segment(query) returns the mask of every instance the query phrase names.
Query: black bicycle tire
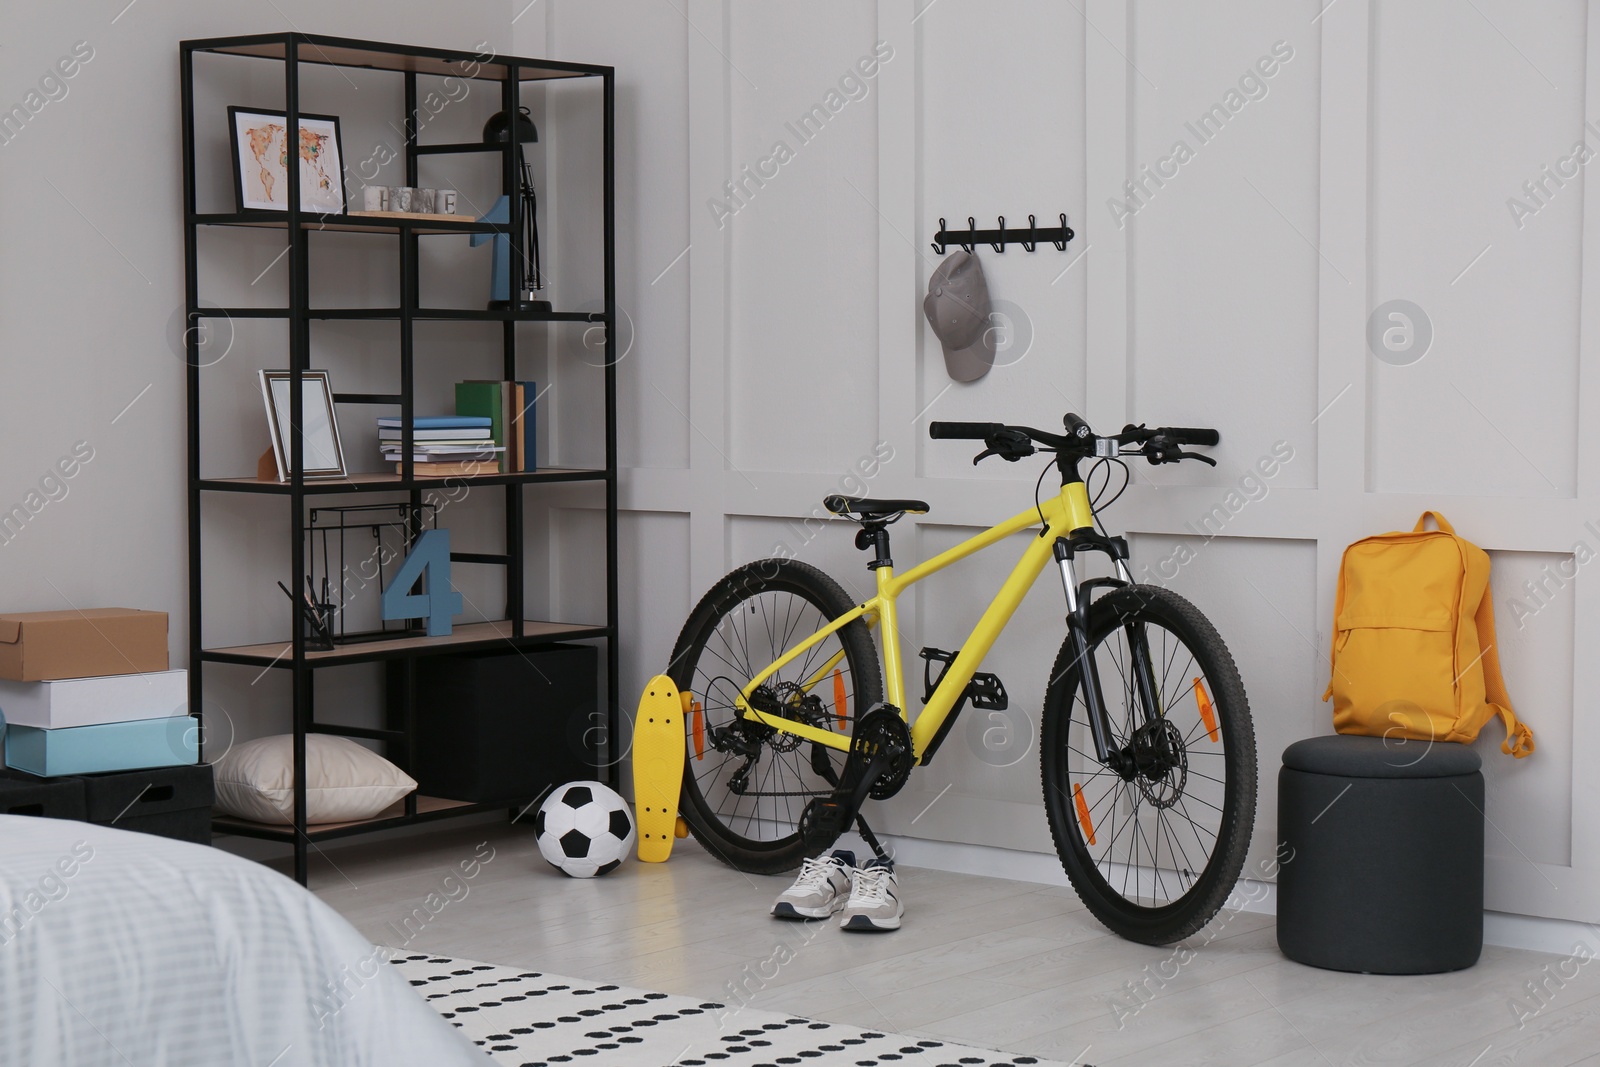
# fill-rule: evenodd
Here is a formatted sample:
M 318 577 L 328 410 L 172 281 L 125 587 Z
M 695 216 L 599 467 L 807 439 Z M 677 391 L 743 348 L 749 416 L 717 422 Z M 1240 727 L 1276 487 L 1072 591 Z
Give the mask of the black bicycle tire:
M 835 580 L 817 568 L 798 560 L 773 558 L 752 562 L 729 573 L 708 591 L 688 617 L 674 645 L 668 674 L 680 688 L 692 687 L 697 661 L 709 636 L 730 610 L 763 591 L 789 591 L 807 599 L 829 619 L 835 619 L 856 605 Z M 771 841 L 752 841 L 726 826 L 702 795 L 694 773 L 694 752 L 687 752 L 679 808 L 697 841 L 719 860 L 745 873 L 766 874 L 782 873 L 798 866 L 807 851 L 797 832 Z M 877 650 L 865 621 L 857 619 L 836 631 L 848 661 L 856 708 L 863 711 L 882 700 L 882 674 Z
M 1162 946 L 1187 938 L 1206 926 L 1222 907 L 1238 881 L 1251 840 L 1257 792 L 1257 768 L 1254 733 L 1247 696 L 1231 654 L 1214 626 L 1190 602 L 1164 587 L 1145 585 L 1116 589 L 1090 606 L 1089 636 L 1092 648 L 1132 617 L 1157 622 L 1175 634 L 1203 666 L 1226 741 L 1226 796 L 1215 850 L 1196 884 L 1179 898 L 1159 907 L 1147 908 L 1131 903 L 1105 883 L 1089 854 L 1069 794 L 1066 736 L 1075 695 L 1083 681 L 1070 635 L 1054 663 L 1046 695 L 1041 732 L 1040 770 L 1047 818 L 1059 858 L 1078 896 L 1099 921 L 1126 940 Z

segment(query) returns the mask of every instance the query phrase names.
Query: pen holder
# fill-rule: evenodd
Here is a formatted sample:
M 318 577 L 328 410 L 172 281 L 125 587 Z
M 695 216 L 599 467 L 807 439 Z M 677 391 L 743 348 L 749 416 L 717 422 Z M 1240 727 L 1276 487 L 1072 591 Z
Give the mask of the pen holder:
M 302 611 L 302 625 L 305 632 L 305 643 L 307 651 L 331 651 L 334 647 L 332 636 L 332 624 L 335 608 L 331 603 L 306 603 Z

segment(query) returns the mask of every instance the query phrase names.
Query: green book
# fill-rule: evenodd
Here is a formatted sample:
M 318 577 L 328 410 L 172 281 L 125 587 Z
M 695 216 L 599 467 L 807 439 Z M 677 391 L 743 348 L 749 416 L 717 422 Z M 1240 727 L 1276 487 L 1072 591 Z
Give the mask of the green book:
M 486 417 L 491 420 L 491 439 L 496 446 L 504 447 L 508 445 L 507 430 L 507 397 L 503 390 L 504 383 L 496 381 L 463 381 L 455 385 L 456 415 Z M 503 473 L 510 471 L 511 456 L 509 450 L 500 453 L 499 470 Z

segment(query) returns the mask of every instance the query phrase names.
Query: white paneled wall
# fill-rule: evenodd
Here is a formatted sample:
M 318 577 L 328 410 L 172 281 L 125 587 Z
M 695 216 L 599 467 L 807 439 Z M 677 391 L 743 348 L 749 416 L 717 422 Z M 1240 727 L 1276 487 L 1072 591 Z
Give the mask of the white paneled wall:
M 636 335 L 623 367 L 625 703 L 665 658 L 689 607 L 728 568 L 783 546 L 861 591 L 869 581 L 847 525 L 805 521 L 879 449 L 871 492 L 928 498 L 933 514 L 895 528 L 898 557 L 924 557 L 1027 504 L 1036 466 L 970 465 L 970 446 L 926 440 L 929 419 L 993 419 L 1048 425 L 1069 409 L 1114 428 L 1127 420 L 1220 427 L 1219 467 L 1144 468 L 1108 521 L 1132 535 L 1137 570 L 1198 602 L 1228 638 L 1252 696 L 1262 757 L 1256 860 L 1272 851 L 1279 752 L 1292 740 L 1328 730 L 1326 644 L 1342 547 L 1437 506 L 1494 555 L 1504 664 L 1513 700 L 1540 737 L 1539 753 L 1519 763 L 1500 755 L 1493 725 L 1480 743 L 1489 776 L 1489 905 L 1498 911 L 1600 920 L 1600 786 L 1576 769 L 1600 755 L 1595 716 L 1574 713 L 1575 695 L 1595 690 L 1600 608 L 1586 565 L 1600 550 L 1596 376 L 1581 374 L 1583 345 L 1596 329 L 1600 210 L 1581 146 L 1600 152 L 1600 19 L 1585 0 L 1518 5 L 1511 0 L 1180 3 L 1176 0 L 837 0 L 833 2 L 546 0 L 514 23 L 515 49 L 619 67 L 619 295 Z M 1062 636 L 1060 592 L 1041 582 L 991 657 L 1021 716 L 1000 724 L 1018 746 L 1002 759 L 956 737 L 878 820 L 893 834 L 1048 852 L 1034 748 L 1046 674 Z M 920 313 L 938 217 L 1052 221 L 1063 210 L 1079 235 L 1066 251 L 980 253 L 1003 320 L 1003 364 L 978 383 L 951 385 Z M 917 589 L 902 616 L 908 645 L 957 646 L 1021 548 L 1009 542 Z M 1433 334 L 1427 351 L 1373 356 L 1366 338 L 1373 309 L 1398 298 L 1422 308 Z M 551 535 L 569 560 L 593 544 L 595 517 L 576 496 L 554 510 Z M 578 384 L 588 372 L 570 344 L 550 374 Z M 583 593 L 551 572 L 552 597 L 578 610 Z M 546 149 L 559 182 L 562 145 Z

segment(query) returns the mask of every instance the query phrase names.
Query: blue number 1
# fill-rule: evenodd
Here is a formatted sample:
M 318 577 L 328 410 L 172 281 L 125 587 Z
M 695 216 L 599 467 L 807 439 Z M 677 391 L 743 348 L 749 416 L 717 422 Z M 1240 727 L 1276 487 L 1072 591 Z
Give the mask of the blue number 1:
M 464 611 L 462 594 L 452 590 L 450 582 L 450 542 L 448 529 L 434 529 L 423 532 L 402 564 L 388 588 L 381 594 L 381 614 L 384 621 L 425 617 L 427 621 L 427 635 L 431 637 L 451 636 L 452 617 Z M 426 578 L 426 593 L 410 594 L 411 587 L 422 577 Z

